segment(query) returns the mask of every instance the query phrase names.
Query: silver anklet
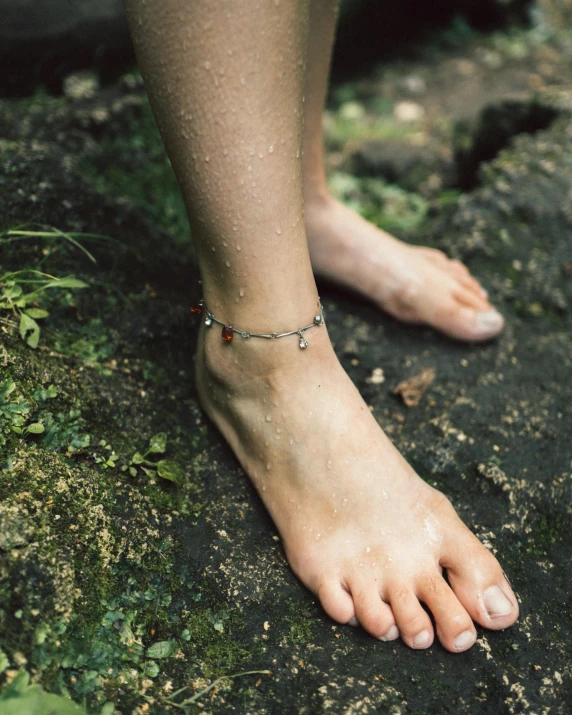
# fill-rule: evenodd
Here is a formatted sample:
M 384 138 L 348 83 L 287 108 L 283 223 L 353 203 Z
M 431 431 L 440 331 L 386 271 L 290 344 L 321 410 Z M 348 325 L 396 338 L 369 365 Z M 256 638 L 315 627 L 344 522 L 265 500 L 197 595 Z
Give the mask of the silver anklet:
M 313 322 L 299 329 L 281 333 L 255 333 L 242 330 L 226 324 L 209 311 L 203 300 L 201 300 L 190 308 L 191 313 L 200 314 L 204 312 L 205 316 L 204 322 L 205 326 L 210 328 L 214 322 L 222 326 L 221 336 L 223 341 L 230 343 L 233 339 L 235 333 L 246 339 L 251 338 L 276 339 L 295 335 L 299 335 L 299 347 L 303 349 L 307 348 L 309 344 L 304 336 L 305 332 L 314 327 L 318 327 L 324 325 L 323 310 L 321 303 L 319 303 L 320 313 L 313 318 Z

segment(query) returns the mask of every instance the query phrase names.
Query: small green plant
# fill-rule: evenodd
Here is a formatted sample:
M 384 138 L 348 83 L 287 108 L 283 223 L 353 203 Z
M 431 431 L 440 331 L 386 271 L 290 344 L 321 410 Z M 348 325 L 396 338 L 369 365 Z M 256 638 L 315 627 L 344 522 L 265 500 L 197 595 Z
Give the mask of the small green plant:
M 25 671 L 20 671 L 11 682 L 0 694 L 0 715 L 21 715 L 25 713 L 31 715 L 40 715 L 40 713 L 51 713 L 55 715 L 85 715 L 85 709 L 66 697 L 46 692 L 38 685 L 30 685 L 30 675 Z M 101 715 L 111 715 L 114 710 L 113 703 L 108 703 L 101 711 Z
M 19 333 L 23 340 L 33 349 L 39 345 L 40 327 L 36 321 L 46 318 L 50 313 L 44 308 L 40 307 L 40 303 L 46 292 L 55 289 L 70 289 L 87 288 L 86 283 L 71 276 L 59 278 L 34 269 L 25 269 L 17 271 L 8 271 L 0 275 L 0 310 L 6 310 L 11 311 L 15 319 L 19 320 Z M 11 324 L 8 320 L 3 321 Z
M 174 460 L 162 459 L 155 463 L 147 458 L 149 455 L 166 453 L 167 437 L 166 433 L 162 432 L 153 436 L 150 441 L 148 450 L 142 454 L 138 452 L 134 454 L 129 464 L 122 467 L 122 471 L 127 471 L 127 468 L 132 477 L 137 475 L 137 469 L 139 468 L 148 476 L 153 477 L 157 475 L 162 478 L 173 482 L 178 485 L 184 480 L 184 473 L 181 467 Z
M 40 270 L 43 259 L 37 267 L 0 273 L 0 311 L 5 310 L 10 311 L 12 318 L 0 318 L 5 323 L 15 327 L 16 320 L 22 338 L 31 348 L 37 348 L 41 329 L 37 322 L 49 316 L 45 303 L 48 292 L 54 289 L 64 290 L 84 288 L 88 287 L 86 283 L 72 276 L 60 277 L 51 275 Z M 18 241 L 34 239 L 63 241 L 68 245 L 78 249 L 92 262 L 96 262 L 94 256 L 81 244 L 79 239 L 88 239 L 114 241 L 109 237 L 97 234 L 65 232 L 50 226 L 40 226 L 41 230 L 30 230 L 31 224 L 6 231 L 0 235 L 0 244 L 8 244 Z M 46 256 L 52 252 L 47 251 Z
M 19 435 L 36 434 L 44 433 L 44 425 L 40 422 L 36 422 L 26 425 L 32 410 L 32 404 L 16 389 L 16 383 L 10 378 L 0 382 L 0 445 L 5 444 L 6 440 L 5 434 L 14 433 Z
M 425 219 L 428 211 L 428 203 L 422 196 L 407 191 L 396 185 L 388 184 L 381 179 L 368 177 L 359 177 L 343 172 L 335 172 L 330 177 L 329 184 L 333 194 L 340 200 L 368 220 L 388 231 L 398 230 L 402 231 L 413 230 L 419 227 Z
M 99 443 L 99 446 L 103 448 L 107 453 L 96 457 L 94 462 L 97 464 L 101 464 L 104 469 L 112 468 L 110 469 L 117 467 L 116 463 L 119 458 L 119 456 L 113 449 L 111 445 L 102 439 Z

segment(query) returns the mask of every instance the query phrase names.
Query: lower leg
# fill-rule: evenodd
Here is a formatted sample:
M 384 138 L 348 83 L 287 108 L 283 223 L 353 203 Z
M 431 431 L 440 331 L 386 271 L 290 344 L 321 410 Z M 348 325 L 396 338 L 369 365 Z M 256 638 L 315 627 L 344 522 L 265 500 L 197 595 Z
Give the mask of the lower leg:
M 408 322 L 427 323 L 455 338 L 473 340 L 487 339 L 497 334 L 503 327 L 502 317 L 490 305 L 482 288 L 461 263 L 449 260 L 444 254 L 436 250 L 404 244 L 366 221 L 334 199 L 327 189 L 323 144 L 322 117 L 326 94 L 330 59 L 335 30 L 338 0 L 311 0 L 306 88 L 304 142 L 304 188 L 307 232 L 312 262 L 315 273 L 364 294 L 384 310 L 401 320 Z
M 413 648 L 427 647 L 433 640 L 433 626 L 420 600 L 434 613 L 439 639 L 451 651 L 466 650 L 476 639 L 473 621 L 492 628 L 504 628 L 515 620 L 519 608 L 496 560 L 462 524 L 445 498 L 422 481 L 393 447 L 337 361 L 324 325 L 308 333 L 309 349 L 299 350 L 296 336 L 274 340 L 234 338 L 232 342 L 223 342 L 219 330 L 202 324 L 197 355 L 197 383 L 202 405 L 222 432 L 255 485 L 281 533 L 290 564 L 305 585 L 317 595 L 328 614 L 343 624 L 354 619 L 373 635 L 387 641 L 399 635 Z M 283 0 L 278 6 L 265 0 L 222 1 L 192 3 L 182 0 L 129 0 L 127 4 L 138 55 L 150 98 L 185 199 L 195 239 L 206 304 L 221 320 L 252 332 L 274 333 L 307 326 L 316 311 L 317 298 L 304 232 L 300 154 L 306 8 L 303 2 Z M 442 567 L 448 568 L 451 588 L 442 577 Z

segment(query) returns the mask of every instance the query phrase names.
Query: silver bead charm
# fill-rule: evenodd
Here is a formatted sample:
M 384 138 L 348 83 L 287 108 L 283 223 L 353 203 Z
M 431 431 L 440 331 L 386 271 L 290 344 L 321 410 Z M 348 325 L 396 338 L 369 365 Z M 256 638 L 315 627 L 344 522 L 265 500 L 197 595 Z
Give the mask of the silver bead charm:
M 309 344 L 301 334 L 300 337 L 299 346 L 302 350 L 303 349 L 307 348 Z
M 211 317 L 209 316 L 207 316 L 204 322 L 206 327 L 211 327 L 213 323 L 213 321 Z
M 321 315 L 315 315 L 313 321 L 315 325 L 322 325 L 323 321 L 323 319 Z

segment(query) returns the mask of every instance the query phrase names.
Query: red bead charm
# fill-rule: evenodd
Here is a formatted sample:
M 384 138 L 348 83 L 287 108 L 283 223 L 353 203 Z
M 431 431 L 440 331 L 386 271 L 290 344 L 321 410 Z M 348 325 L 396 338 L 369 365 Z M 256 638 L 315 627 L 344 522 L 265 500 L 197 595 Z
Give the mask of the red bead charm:
M 228 326 L 224 325 L 222 329 L 221 334 L 223 341 L 227 342 L 231 342 L 232 341 L 234 336 L 234 332 L 231 326 Z
M 192 305 L 190 309 L 190 312 L 194 314 L 201 314 L 202 312 L 202 307 L 199 303 Z

